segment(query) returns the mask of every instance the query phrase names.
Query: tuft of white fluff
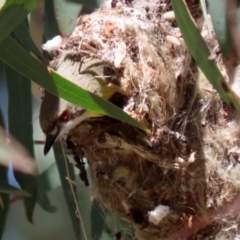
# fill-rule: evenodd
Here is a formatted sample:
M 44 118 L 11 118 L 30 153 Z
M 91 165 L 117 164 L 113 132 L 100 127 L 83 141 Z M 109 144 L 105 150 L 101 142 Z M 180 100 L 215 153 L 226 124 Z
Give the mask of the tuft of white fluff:
M 154 210 L 148 212 L 148 218 L 149 222 L 153 223 L 154 225 L 158 225 L 161 220 L 168 215 L 170 211 L 169 206 L 162 205 L 158 205 Z
M 62 38 L 59 34 L 58 36 L 56 36 L 52 39 L 47 41 L 46 43 L 42 45 L 43 50 L 48 51 L 50 54 L 52 51 L 56 51 L 62 44 Z

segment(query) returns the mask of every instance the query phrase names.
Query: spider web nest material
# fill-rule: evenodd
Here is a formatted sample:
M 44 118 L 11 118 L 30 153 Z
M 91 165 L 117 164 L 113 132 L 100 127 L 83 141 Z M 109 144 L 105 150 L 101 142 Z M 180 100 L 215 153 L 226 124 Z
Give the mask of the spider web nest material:
M 227 202 L 231 201 L 239 192 L 240 181 L 239 150 L 239 132 L 238 123 L 231 110 L 226 106 L 198 68 L 188 52 L 174 18 L 171 14 L 169 1 L 147 0 L 129 2 L 118 2 L 114 8 L 111 1 L 105 2 L 100 9 L 89 15 L 81 16 L 78 20 L 74 31 L 67 41 L 59 47 L 49 50 L 54 56 L 52 66 L 56 68 L 58 61 L 66 56 L 94 56 L 105 62 L 117 73 L 117 81 L 127 99 L 123 107 L 128 114 L 149 128 L 152 133 L 151 137 L 128 125 L 106 117 L 85 121 L 69 133 L 68 137 L 75 145 L 74 151 L 80 155 L 84 153 L 90 165 L 94 183 L 95 195 L 98 200 L 118 216 L 124 219 L 135 228 L 137 239 L 165 239 L 175 231 L 184 226 L 190 227 L 194 219 L 205 214 L 209 209 L 216 208 Z M 210 236 L 224 239 L 231 238 L 237 234 L 238 218 L 231 218 L 231 222 L 220 218 L 190 238 L 193 239 L 203 239 Z M 212 50 L 216 45 L 216 41 L 205 36 L 206 41 Z M 215 60 L 224 74 L 224 69 L 220 55 Z

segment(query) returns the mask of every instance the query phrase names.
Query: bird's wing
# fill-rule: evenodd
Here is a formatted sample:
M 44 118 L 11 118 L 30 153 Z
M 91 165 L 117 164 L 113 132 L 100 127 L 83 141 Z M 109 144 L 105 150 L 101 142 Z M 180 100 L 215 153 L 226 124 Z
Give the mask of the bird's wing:
M 114 94 L 115 90 L 108 87 L 108 77 L 110 76 L 105 76 L 104 68 L 105 64 L 98 59 L 89 57 L 80 59 L 82 61 L 74 61 L 68 58 L 64 59 L 59 65 L 57 71 L 58 73 L 74 83 L 80 87 L 93 93 L 107 100 Z

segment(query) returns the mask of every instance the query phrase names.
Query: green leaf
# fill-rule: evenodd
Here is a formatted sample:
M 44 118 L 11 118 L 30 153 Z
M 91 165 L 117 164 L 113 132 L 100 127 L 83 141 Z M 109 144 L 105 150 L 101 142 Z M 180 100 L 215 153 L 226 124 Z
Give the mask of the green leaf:
M 195 25 L 183 0 L 171 0 L 173 8 L 176 18 L 178 24 L 180 28 L 184 39 L 189 51 L 204 74 L 213 86 L 216 89 L 223 100 L 224 101 L 233 108 L 237 110 L 240 115 L 240 105 L 235 95 L 228 85 L 214 62 L 208 59 L 210 53 L 199 31 Z
M 231 36 L 228 27 L 227 21 L 225 16 L 226 14 L 226 0 L 217 0 L 219 1 L 213 0 L 208 0 L 209 8 L 209 10 L 214 28 L 217 40 L 218 40 L 221 51 L 223 55 L 223 57 L 228 57 L 232 50 L 232 45 Z
M 55 157 L 57 166 L 58 167 L 59 175 L 63 191 L 67 206 L 71 219 L 74 233 L 76 237 L 76 239 L 79 239 L 80 235 L 80 221 L 76 214 L 76 205 L 74 201 L 74 198 L 73 193 L 70 187 L 70 184 L 66 178 L 67 177 L 74 181 L 75 180 L 74 167 L 73 165 L 68 162 L 67 163 L 68 166 L 66 166 L 64 156 L 63 150 L 60 143 L 56 142 L 53 147 Z M 74 194 L 76 194 L 76 188 L 74 185 L 73 188 Z
M 208 16 L 207 8 L 206 4 L 206 0 L 200 0 L 201 9 L 203 14 L 204 19 L 208 32 L 209 35 L 212 36 L 211 29 L 212 29 L 211 22 L 211 21 Z
M 38 178 L 42 185 L 45 190 L 46 191 L 50 191 L 60 186 L 60 179 L 58 173 L 58 169 L 55 161 L 50 167 L 40 174 Z
M 60 186 L 60 181 L 58 173 L 58 171 L 55 161 L 50 167 L 38 176 L 37 177 L 38 193 L 37 202 L 44 210 L 48 212 L 53 213 L 57 211 L 57 208 L 51 204 L 46 193 L 48 191 L 50 191 Z
M 6 66 L 5 69 L 8 89 L 9 103 L 8 115 L 9 119 L 9 130 L 12 135 L 27 149 L 31 156 L 34 156 L 33 144 L 32 113 L 31 90 L 31 85 L 30 81 L 8 66 Z M 37 189 L 36 178 L 33 176 L 24 174 L 20 172 L 15 171 L 14 175 L 19 184 L 20 184 L 21 188 L 32 195 L 32 197 L 24 197 L 24 202 L 26 213 L 27 218 L 31 223 L 34 209 L 37 197 Z
M 64 93 L 68 94 L 63 96 L 67 96 L 71 97 L 70 102 L 74 103 L 75 105 L 79 105 L 83 107 L 84 108 L 109 116 L 130 124 L 141 129 L 145 131 L 147 131 L 147 129 L 136 121 L 123 111 L 110 102 L 106 101 L 98 96 L 87 91 L 68 81 L 63 77 L 56 73 L 55 71 L 51 70 L 51 74 L 54 84 L 57 88 L 57 92 L 59 96 L 64 95 L 60 93 Z M 56 93 L 52 91 L 55 95 Z
M 90 214 L 91 220 L 91 233 L 92 239 L 100 239 L 104 230 L 106 227 L 105 218 L 106 214 L 102 208 L 104 207 L 100 206 L 100 203 L 95 200 L 94 200 L 91 207 L 91 216 Z
M 0 43 L 0 58 L 21 74 L 32 80 L 39 85 L 46 89 L 53 94 L 57 95 L 76 105 L 82 106 L 82 107 L 117 119 L 121 121 L 132 125 L 149 133 L 149 130 L 145 127 L 132 118 L 122 110 L 111 103 L 79 87 L 57 74 L 56 72 L 52 71 L 49 73 L 44 65 L 36 59 L 34 58 L 24 49 L 12 38 L 9 36 Z
M 50 201 L 46 193 L 47 191 L 47 189 L 45 189 L 45 186 L 42 181 L 42 177 L 41 179 L 38 175 L 37 180 L 37 187 L 38 185 L 37 191 L 38 189 L 37 203 L 46 211 L 50 213 L 55 213 L 57 211 L 57 207 L 53 206 Z
M 29 1 L 23 0 L 5 0 L 5 3 L 4 1 L 3 3 L 4 0 L 2 0 L 0 4 L 0 12 L 14 5 L 20 6 L 21 8 L 27 10 L 25 11 L 30 11 L 35 7 L 38 2 L 38 0 L 27 0 Z
M 72 32 L 75 26 L 80 12 L 83 6 L 81 4 L 70 2 L 65 1 L 67 0 L 53 0 L 54 2 L 54 7 L 55 11 L 54 12 L 58 23 L 59 29 L 61 36 L 69 36 Z
M 39 0 L 31 0 L 27 1 L 23 0 L 6 0 L 5 2 L 1 1 L 0 6 L 0 41 L 2 40 L 12 32 L 15 28 L 17 26 L 26 18 L 28 13 L 35 7 L 38 1 Z
M 59 35 L 59 29 L 57 21 L 55 16 L 53 0 L 45 0 L 45 9 L 44 14 L 45 12 L 44 30 L 44 41 L 51 39 L 57 35 Z
M 39 59 L 44 62 L 46 62 L 46 61 L 41 53 L 33 41 L 30 35 L 28 26 L 27 25 L 27 21 L 23 21 L 19 26 L 15 28 L 14 33 L 16 36 L 19 42 L 21 42 L 21 43 L 25 49 L 26 49 L 30 52 L 31 52 Z

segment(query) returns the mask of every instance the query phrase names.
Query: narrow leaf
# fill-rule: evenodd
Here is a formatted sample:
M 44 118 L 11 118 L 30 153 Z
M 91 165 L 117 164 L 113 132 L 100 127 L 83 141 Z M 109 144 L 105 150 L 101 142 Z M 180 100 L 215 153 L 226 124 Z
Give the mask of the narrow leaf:
M 66 0 L 53 0 L 54 2 L 54 6 L 55 10 L 54 12 L 58 23 L 60 35 L 63 36 L 69 36 L 73 30 L 76 24 L 77 19 L 82 8 L 83 7 L 82 4 L 75 3 L 71 2 L 67 2 Z
M 55 161 L 50 167 L 40 174 L 38 178 L 42 185 L 45 190 L 46 191 L 50 191 L 60 186 L 60 179 L 58 173 L 58 169 Z
M 41 178 L 37 177 L 37 184 L 38 188 L 36 189 L 38 189 L 37 202 L 42 208 L 43 209 L 48 212 L 51 213 L 55 213 L 57 210 L 57 208 L 51 204 L 51 203 L 46 193 L 47 190 L 44 188 L 44 184 L 42 184 Z
M 68 177 L 72 180 L 75 180 L 74 167 L 72 164 L 67 163 L 68 165 L 68 170 L 67 172 L 63 151 L 60 142 L 56 142 L 53 147 L 55 157 L 57 166 L 58 167 L 59 175 L 61 183 L 63 190 L 65 200 L 67 205 L 68 211 L 70 215 L 73 228 L 76 239 L 79 239 L 80 235 L 80 221 L 75 212 L 76 212 L 76 205 L 74 201 L 74 197 L 73 194 L 74 194 L 71 190 L 69 182 L 65 178 Z M 73 187 L 73 191 L 74 191 L 76 195 L 76 187 Z
M 221 51 L 223 55 L 223 57 L 228 57 L 231 52 L 232 48 L 232 44 L 231 37 L 228 27 L 225 15 L 226 13 L 226 0 L 217 0 L 219 1 L 213 0 L 208 0 L 209 8 L 209 10 L 214 28 L 217 40 L 218 40 Z
M 8 66 L 6 66 L 6 76 L 8 88 L 9 102 L 9 108 L 8 112 L 9 120 L 9 130 L 12 135 L 26 148 L 31 156 L 34 156 L 33 144 L 32 113 L 31 90 L 31 85 L 30 81 Z M 14 175 L 21 188 L 32 195 L 32 197 L 24 197 L 24 202 L 27 219 L 32 222 L 33 211 L 34 209 L 37 197 L 37 187 L 36 180 L 35 176 L 27 175 L 20 172 L 15 171 Z
M 21 43 L 25 49 L 26 49 L 30 52 L 31 52 L 39 59 L 44 62 L 45 60 L 43 56 L 33 41 L 30 35 L 28 26 L 26 21 L 23 21 L 19 26 L 15 28 L 14 32 L 19 42 L 21 42 Z
M 0 2 L 0 41 L 2 40 L 12 32 L 15 28 L 17 26 L 26 18 L 28 13 L 35 7 L 38 1 L 39 0 L 31 0 L 27 1 L 23 0 L 6 0 L 5 2 L 3 1 Z
M 228 85 L 214 62 L 208 59 L 210 55 L 209 51 L 199 31 L 196 27 L 193 20 L 190 15 L 186 5 L 183 0 L 171 0 L 172 4 L 175 14 L 177 22 L 181 30 L 183 37 L 188 48 L 193 57 L 200 68 L 207 78 L 218 92 L 222 99 L 233 108 L 237 110 L 240 114 L 240 105 L 235 95 Z
M 44 41 L 51 39 L 56 36 L 59 35 L 59 29 L 57 21 L 55 16 L 54 5 L 53 0 L 45 0 L 45 9 L 44 14 L 45 12 L 44 30 Z
M 212 34 L 211 29 L 212 29 L 211 25 L 211 21 L 208 16 L 207 8 L 206 4 L 206 0 L 200 0 L 200 3 L 203 14 L 204 20 L 207 27 L 208 33 L 208 35 L 212 37 Z
M 99 203 L 95 200 L 94 200 L 91 207 L 91 216 L 90 214 L 91 220 L 91 233 L 92 239 L 100 239 L 104 230 L 106 227 L 105 218 L 103 217 L 107 214 L 104 213 L 102 208 Z
M 73 82 L 66 81 L 66 79 L 55 72 L 55 71 L 51 70 L 51 73 L 52 79 L 55 84 L 54 84 L 57 88 L 57 93 L 58 91 L 60 97 L 62 92 L 66 93 L 68 94 L 63 96 L 67 96 L 71 97 L 71 101 L 68 101 L 77 105 L 81 105 L 84 108 L 109 116 L 130 124 L 141 129 L 145 131 L 147 131 L 147 130 L 144 126 L 140 124 L 119 108 L 117 107 L 113 104 L 88 91 L 85 90 L 72 83 Z
M 82 106 L 82 107 L 117 119 L 132 125 L 149 133 L 149 130 L 145 127 L 132 118 L 127 114 L 119 108 L 114 105 L 91 93 L 77 86 L 71 82 L 62 77 L 52 70 L 50 75 L 46 68 L 42 63 L 35 59 L 15 41 L 9 36 L 0 43 L 0 58 L 20 73 L 30 79 L 50 92 L 76 105 Z
M 21 8 L 27 10 L 25 11 L 30 11 L 35 7 L 38 2 L 38 0 L 27 0 L 29 1 L 23 0 L 2 0 L 0 3 L 0 9 L 1 11 L 7 9 L 7 8 L 12 6 L 14 5 L 21 6 Z

